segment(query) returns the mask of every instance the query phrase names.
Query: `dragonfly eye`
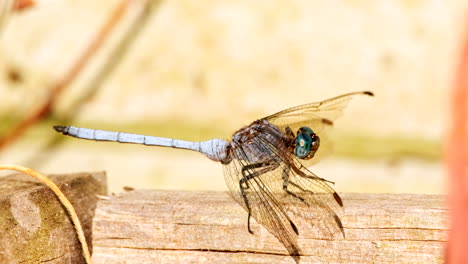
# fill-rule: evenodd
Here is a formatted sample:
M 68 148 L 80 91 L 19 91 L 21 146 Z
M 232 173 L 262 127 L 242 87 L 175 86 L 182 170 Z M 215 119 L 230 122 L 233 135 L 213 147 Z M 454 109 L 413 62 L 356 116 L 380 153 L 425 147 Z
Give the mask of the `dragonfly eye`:
M 295 142 L 295 146 L 294 153 L 298 158 L 305 159 L 309 159 L 313 157 L 318 148 L 320 144 L 320 141 L 318 136 L 308 127 L 302 127 L 297 131 L 297 136 Z

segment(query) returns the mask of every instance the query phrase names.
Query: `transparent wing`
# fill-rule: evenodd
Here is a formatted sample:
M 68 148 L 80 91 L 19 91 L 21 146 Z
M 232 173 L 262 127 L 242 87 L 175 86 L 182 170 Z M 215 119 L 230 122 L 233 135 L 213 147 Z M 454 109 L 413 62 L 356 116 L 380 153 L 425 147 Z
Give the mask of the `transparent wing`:
M 286 144 L 280 131 L 267 126 L 248 141 L 233 147 L 230 153 L 232 161 L 225 165 L 225 178 L 231 195 L 256 221 L 262 225 L 281 242 L 292 256 L 299 255 L 299 249 L 297 243 L 297 238 L 299 231 L 291 219 L 291 215 L 305 217 L 308 212 L 312 212 L 316 220 L 313 224 L 324 230 L 320 233 L 327 235 L 343 228 L 334 210 L 342 205 L 341 200 L 334 190 L 329 186 L 326 180 L 315 175 L 302 166 L 299 161 L 289 154 Z M 283 188 L 287 185 L 288 192 Z
M 333 125 L 333 121 L 339 117 L 349 102 L 354 96 L 363 95 L 373 96 L 373 93 L 368 91 L 363 91 L 359 92 L 355 92 L 342 95 L 319 102 L 311 103 L 298 106 L 284 110 L 266 117 L 264 119 L 275 125 L 283 131 L 287 125 L 294 133 L 302 126 L 308 126 L 321 138 L 321 144 L 314 158 L 303 162 L 307 167 L 319 161 L 323 157 L 328 155 L 332 150 L 332 146 L 328 129 Z
M 281 147 L 275 142 L 267 139 L 263 136 L 256 137 L 257 146 L 261 146 L 279 161 L 279 169 L 282 173 L 280 179 L 282 192 L 280 192 L 282 197 L 286 196 L 285 203 L 286 211 L 296 216 L 307 219 L 313 219 L 312 225 L 317 228 L 322 237 L 333 238 L 338 232 L 344 234 L 343 226 L 336 212 L 343 207 L 343 203 L 341 199 L 334 189 L 330 186 L 330 182 L 323 178 L 319 177 L 305 167 L 302 162 L 289 152 L 285 147 Z
M 234 159 L 228 164 L 224 166 L 224 170 L 225 179 L 233 199 L 237 202 L 249 213 L 249 207 L 251 215 L 257 222 L 263 226 L 283 244 L 291 256 L 299 256 L 300 252 L 297 242 L 297 234 L 294 225 L 278 200 L 278 195 L 280 183 L 277 178 L 277 170 L 272 167 L 266 169 L 264 173 L 247 181 L 243 193 L 241 190 L 240 182 L 246 176 L 250 175 L 263 168 L 248 170 L 243 173 L 243 169 L 256 163 L 248 161 L 251 155 L 258 155 L 263 153 L 255 153 L 255 150 L 248 148 L 247 150 L 239 146 L 233 152 Z
M 325 126 L 333 124 L 333 121 L 341 115 L 343 110 L 352 98 L 357 95 L 364 95 L 373 96 L 373 92 L 365 91 L 355 92 L 342 95 L 319 102 L 311 103 L 298 106 L 287 109 L 263 118 L 277 126 L 282 130 L 288 125 L 294 132 L 299 128 L 304 125 L 311 127 L 316 133 L 320 132 Z
M 333 189 L 328 181 L 319 177 L 300 164 L 294 157 L 296 166 L 292 167 L 289 177 L 288 190 L 291 194 L 289 194 L 289 199 L 295 199 L 295 203 L 290 203 L 286 210 L 296 216 L 307 219 L 313 219 L 311 223 L 323 238 L 334 238 L 338 233 L 344 235 L 344 231 L 342 223 L 336 212 L 341 210 L 343 203 L 340 197 Z M 299 196 L 302 200 L 297 199 Z

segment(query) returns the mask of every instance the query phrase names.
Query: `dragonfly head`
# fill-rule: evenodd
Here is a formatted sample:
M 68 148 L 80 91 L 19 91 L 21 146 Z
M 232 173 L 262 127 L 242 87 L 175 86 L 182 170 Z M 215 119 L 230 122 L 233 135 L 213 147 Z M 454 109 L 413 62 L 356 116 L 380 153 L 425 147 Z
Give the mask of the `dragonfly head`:
M 314 155 L 318 149 L 320 144 L 320 139 L 317 134 L 314 133 L 309 127 L 303 126 L 297 132 L 297 136 L 296 136 L 294 153 L 298 158 L 303 159 L 311 159 Z

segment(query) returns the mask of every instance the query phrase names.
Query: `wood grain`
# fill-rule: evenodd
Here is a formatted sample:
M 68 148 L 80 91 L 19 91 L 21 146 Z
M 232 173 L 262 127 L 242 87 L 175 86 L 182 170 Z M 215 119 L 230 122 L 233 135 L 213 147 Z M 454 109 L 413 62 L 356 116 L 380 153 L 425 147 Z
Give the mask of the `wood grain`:
M 224 192 L 194 192 L 137 190 L 115 196 L 98 202 L 93 228 L 94 262 L 99 263 L 295 263 L 279 241 L 254 221 L 252 225 L 254 235 L 249 234 L 246 227 L 247 213 Z M 398 194 L 341 194 L 345 205 L 344 210 L 338 213 L 344 225 L 345 237 L 338 235 L 332 238 L 323 237 L 318 229 L 310 225 L 311 219 L 293 218 L 300 231 L 299 244 L 303 254 L 299 263 L 442 263 L 445 243 L 447 239 L 447 212 L 444 196 Z
M 0 263 L 74 263 L 85 263 L 81 251 L 74 228 L 66 212 L 52 191 L 32 177 L 22 174 L 16 174 L 0 178 Z M 75 208 L 85 233 L 87 241 L 91 243 L 91 228 L 97 200 L 97 194 L 106 194 L 106 179 L 104 171 L 94 173 L 80 173 L 49 176 L 59 187 Z

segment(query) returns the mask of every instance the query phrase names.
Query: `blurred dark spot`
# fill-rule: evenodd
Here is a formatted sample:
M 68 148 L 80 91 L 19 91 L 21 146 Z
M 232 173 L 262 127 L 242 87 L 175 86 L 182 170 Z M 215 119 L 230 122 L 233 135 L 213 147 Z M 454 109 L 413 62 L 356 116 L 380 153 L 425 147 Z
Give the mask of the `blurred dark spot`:
M 133 187 L 125 186 L 123 188 L 124 191 L 132 191 L 135 189 Z
M 7 80 L 11 83 L 17 84 L 22 82 L 23 80 L 23 76 L 21 72 L 18 69 L 11 67 L 6 70 L 6 76 Z
M 327 125 L 331 125 L 329 126 L 333 125 L 333 121 L 329 120 L 330 119 L 323 118 L 322 120 L 322 124 L 323 123 Z

